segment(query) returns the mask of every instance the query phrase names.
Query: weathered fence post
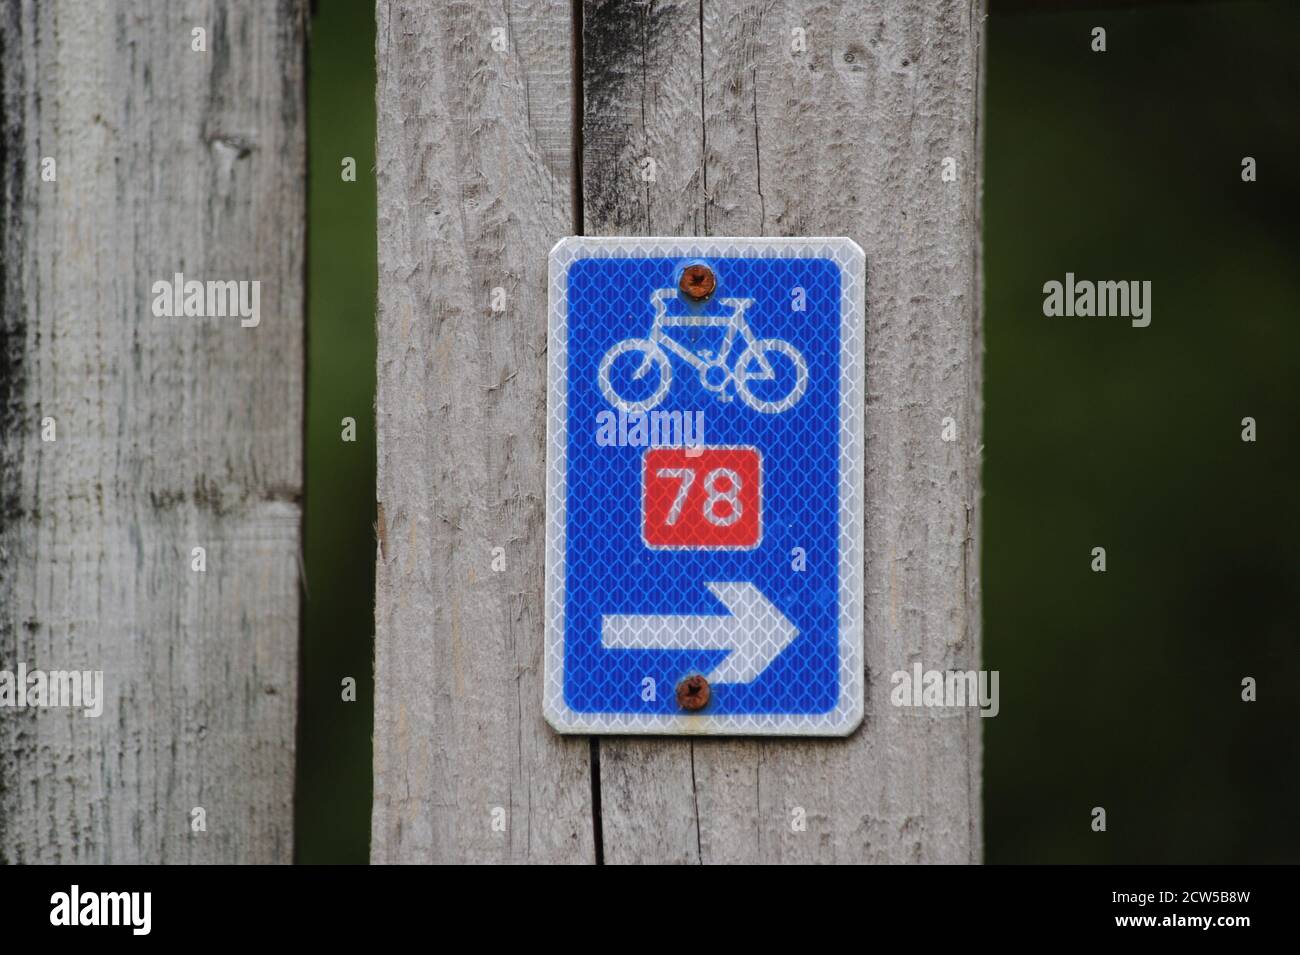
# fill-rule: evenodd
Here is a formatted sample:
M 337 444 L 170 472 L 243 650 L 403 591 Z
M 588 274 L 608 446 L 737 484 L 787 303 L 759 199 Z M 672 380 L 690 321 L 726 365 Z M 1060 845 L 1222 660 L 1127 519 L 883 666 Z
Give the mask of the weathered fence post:
M 2 312 L 0 362 L 0 669 L 103 671 L 102 715 L 84 719 L 80 710 L 0 707 L 0 860 L 11 862 L 285 862 L 291 859 L 302 469 L 305 188 L 304 6 L 296 2 L 159 3 L 9 0 L 0 7 L 3 83 Z M 250 313 L 211 317 L 212 292 L 194 310 L 168 315 L 184 288 L 159 292 L 180 273 L 185 281 L 242 283 Z
M 610 861 L 974 861 L 981 857 L 979 719 L 972 711 L 943 718 L 890 705 L 890 674 L 920 661 L 928 669 L 979 667 L 977 528 L 980 352 L 977 257 L 979 4 L 906 0 L 878 5 L 790 3 L 656 3 L 629 20 L 622 4 L 587 3 L 584 24 L 584 210 L 589 234 L 849 235 L 867 252 L 866 628 L 867 716 L 862 730 L 845 741 L 600 741 L 604 856 Z M 654 158 L 659 180 L 647 186 L 628 173 L 642 157 Z M 957 182 L 941 181 L 944 156 L 956 159 Z M 943 441 L 944 418 L 954 419 L 957 441 Z M 796 808 L 803 810 L 806 831 L 791 825 Z
M 594 854 L 588 743 L 556 736 L 541 719 L 546 351 L 546 252 L 574 227 L 571 134 L 571 15 L 567 4 L 542 1 L 496 6 L 394 2 L 378 3 L 377 165 L 379 204 L 378 458 L 379 552 L 376 581 L 375 786 L 371 858 L 376 861 L 592 861 Z
M 981 3 L 904 0 L 874 6 L 803 1 L 583 2 L 576 23 L 567 3 L 515 2 L 485 10 L 380 0 L 378 25 L 380 257 L 376 776 L 373 858 L 377 861 L 445 860 L 966 862 L 980 860 L 980 721 L 975 708 L 953 713 L 891 706 L 891 674 L 920 662 L 928 671 L 980 667 L 978 542 L 980 423 L 979 214 Z M 866 633 L 867 717 L 848 740 L 802 740 L 560 739 L 541 719 L 546 252 L 567 231 L 635 235 L 848 235 L 867 251 Z M 571 90 L 580 92 L 580 126 L 569 128 Z M 582 40 L 571 73 L 571 26 Z

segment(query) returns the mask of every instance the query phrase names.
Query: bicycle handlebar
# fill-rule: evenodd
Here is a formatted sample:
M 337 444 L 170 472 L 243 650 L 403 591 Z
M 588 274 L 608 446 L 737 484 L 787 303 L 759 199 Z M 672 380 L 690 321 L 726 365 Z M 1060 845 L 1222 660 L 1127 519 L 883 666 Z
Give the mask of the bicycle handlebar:
M 667 299 L 674 299 L 678 297 L 678 290 L 674 288 L 662 288 L 654 290 L 651 296 L 651 301 L 655 312 L 654 319 L 656 323 L 667 316 Z M 753 303 L 753 299 L 722 298 L 718 300 L 718 304 L 731 309 L 732 313 L 728 315 L 706 316 L 708 315 L 694 316 L 701 318 L 736 318 L 742 316 L 745 310 Z

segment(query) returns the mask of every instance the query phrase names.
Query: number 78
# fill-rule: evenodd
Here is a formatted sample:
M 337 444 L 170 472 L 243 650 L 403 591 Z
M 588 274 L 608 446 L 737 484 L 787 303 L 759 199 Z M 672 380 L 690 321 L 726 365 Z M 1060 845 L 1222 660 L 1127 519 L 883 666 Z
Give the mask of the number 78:
M 740 475 L 733 469 L 718 467 L 707 472 L 702 485 L 707 495 L 702 507 L 703 517 L 712 525 L 722 527 L 729 526 L 741 518 L 744 509 L 739 498 L 743 485 Z M 668 526 L 674 526 L 680 517 L 696 475 L 694 468 L 661 468 L 655 473 L 658 478 L 676 479 L 680 482 L 674 499 L 665 521 Z M 717 513 L 720 502 L 728 506 L 725 514 Z M 728 482 L 724 490 L 718 487 L 719 479 Z
M 693 549 L 748 550 L 759 546 L 762 534 L 761 510 L 762 460 L 757 447 L 718 447 L 697 449 L 666 447 L 648 449 L 642 462 L 642 541 L 653 549 Z

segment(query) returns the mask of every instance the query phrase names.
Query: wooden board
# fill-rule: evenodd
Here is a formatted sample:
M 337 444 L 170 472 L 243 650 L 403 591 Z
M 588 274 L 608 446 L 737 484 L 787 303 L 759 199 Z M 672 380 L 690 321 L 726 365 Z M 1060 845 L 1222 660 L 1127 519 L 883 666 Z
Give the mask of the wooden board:
M 305 186 L 304 85 L 305 6 L 294 1 L 152 4 L 146 18 L 137 3 L 44 0 L 0 6 L 3 82 L 2 244 L 4 265 L 0 355 L 0 669 L 104 670 L 104 706 L 97 719 L 64 708 L 0 712 L 0 860 L 10 862 L 148 863 L 291 861 L 302 469 Z M 260 281 L 260 324 L 245 329 L 238 318 L 156 317 L 152 284 L 179 274 L 202 281 Z M 192 548 L 206 548 L 206 573 L 192 570 Z M 194 27 L 205 28 L 206 53 L 191 49 Z M 42 179 L 44 157 L 55 159 L 55 181 Z M 205 810 L 206 832 L 193 829 L 195 807 Z M 42 441 L 44 419 L 53 419 L 56 441 Z
M 910 710 L 889 705 L 890 674 L 920 661 L 926 669 L 979 668 L 979 110 L 982 13 L 978 3 L 900 1 L 873 7 L 804 0 L 583 1 L 576 36 L 567 4 L 535 2 L 473 8 L 384 1 L 379 4 L 380 388 L 375 861 L 980 861 L 980 722 L 975 710 Z M 868 683 L 866 725 L 846 741 L 606 739 L 594 745 L 553 735 L 540 716 L 546 251 L 566 232 L 636 235 L 849 235 L 868 252 L 866 659 Z M 561 134 L 580 78 L 578 146 Z M 511 37 L 506 55 L 490 46 L 498 25 Z M 944 156 L 956 160 L 957 181 L 940 180 Z M 506 311 L 491 312 L 492 289 L 505 289 Z M 505 571 L 491 570 L 496 547 L 504 548 Z M 504 809 L 505 830 L 491 828 L 494 808 Z M 946 417 L 957 440 L 942 440 Z
M 868 257 L 866 610 L 867 714 L 863 729 L 845 741 L 601 740 L 603 854 L 611 862 L 963 862 L 980 860 L 980 727 L 975 711 L 902 710 L 889 704 L 890 674 L 920 661 L 926 669 L 979 668 L 978 461 L 979 450 L 978 127 L 980 10 L 978 4 L 908 0 L 869 6 L 825 2 L 657 3 L 648 6 L 588 0 L 584 15 L 584 89 L 588 105 L 584 130 L 586 224 L 589 234 L 684 231 L 712 235 L 847 235 L 861 244 Z M 628 169 L 629 156 L 653 155 L 661 182 L 647 189 Z M 956 158 L 958 182 L 940 182 L 943 157 Z M 941 441 L 944 417 L 955 419 L 958 440 Z
M 567 4 L 535 1 L 487 4 L 378 3 L 378 177 L 379 211 L 378 449 L 379 553 L 377 567 L 375 769 L 372 858 L 376 862 L 595 861 L 588 745 L 586 739 L 560 739 L 541 718 L 546 360 L 546 252 L 573 227 L 571 120 L 571 14 Z

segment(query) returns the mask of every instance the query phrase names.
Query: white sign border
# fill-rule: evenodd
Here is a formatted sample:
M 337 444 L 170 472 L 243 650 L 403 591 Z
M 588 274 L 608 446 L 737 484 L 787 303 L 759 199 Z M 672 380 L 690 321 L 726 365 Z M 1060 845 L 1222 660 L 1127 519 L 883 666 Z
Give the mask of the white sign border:
M 700 237 L 576 237 L 561 238 L 549 254 L 548 386 L 543 709 L 547 722 L 559 733 L 715 736 L 848 736 L 864 717 L 864 688 L 865 358 L 865 253 L 853 240 L 842 237 L 790 238 Z M 570 265 L 584 258 L 721 258 L 725 257 L 830 259 L 841 267 L 840 508 L 840 694 L 834 709 L 820 714 L 681 714 L 589 713 L 571 710 L 564 697 L 564 648 L 567 444 L 567 278 Z

